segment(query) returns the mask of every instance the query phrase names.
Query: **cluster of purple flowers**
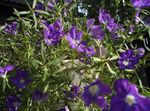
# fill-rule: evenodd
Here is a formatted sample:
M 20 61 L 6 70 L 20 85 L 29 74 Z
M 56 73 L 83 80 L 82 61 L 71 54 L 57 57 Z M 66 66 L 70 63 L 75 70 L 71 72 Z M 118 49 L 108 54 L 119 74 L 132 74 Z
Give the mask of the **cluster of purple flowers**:
M 115 94 L 112 98 L 111 100 L 111 104 L 110 111 L 149 111 L 150 109 L 150 98 L 144 96 L 140 94 L 139 95 L 138 89 L 135 85 L 131 83 L 126 79 L 120 79 L 116 80 L 114 84 L 114 88 L 116 93 Z
M 134 69 L 136 64 L 138 64 L 139 61 L 142 56 L 143 58 L 143 56 L 145 52 L 144 48 L 139 48 L 135 50 L 130 49 L 124 52 L 120 53 L 119 61 L 118 62 L 120 69 Z
M 74 25 L 70 30 L 66 38 L 67 38 L 67 40 L 69 43 L 71 48 L 76 49 L 78 52 L 86 54 L 86 56 L 91 57 L 94 55 L 95 55 L 95 51 L 94 47 L 90 46 L 87 45 L 87 42 L 82 40 L 83 38 L 83 32 L 81 31 L 78 32 L 76 27 Z
M 56 20 L 53 24 L 48 25 L 47 23 L 46 26 L 43 31 L 44 33 L 44 37 L 45 43 L 49 46 L 53 46 L 57 45 L 60 41 L 61 39 L 64 35 L 62 24 L 60 19 Z
M 118 37 L 117 32 L 121 30 L 123 30 L 123 26 L 122 28 L 121 25 L 116 23 L 113 17 L 112 19 L 109 13 L 108 15 L 108 12 L 106 10 L 102 9 L 101 8 L 99 12 L 99 15 L 98 19 L 99 17 L 99 22 L 103 24 L 104 24 L 108 31 L 112 33 L 112 39 L 117 39 Z
M 97 79 L 89 85 L 84 88 L 84 91 L 81 96 L 84 101 L 86 106 L 88 106 L 93 103 L 96 103 L 98 107 L 100 107 L 102 111 L 149 111 L 150 107 L 150 98 L 144 96 L 139 94 L 138 91 L 137 87 L 133 84 L 132 84 L 126 79 L 120 79 L 116 80 L 114 84 L 115 94 L 112 98 L 111 101 L 110 107 L 109 107 L 107 102 L 104 97 L 105 94 L 111 94 L 111 92 L 110 88 L 99 80 Z
M 9 78 L 10 82 L 16 86 L 18 90 L 19 89 L 25 89 L 28 84 L 32 82 L 31 77 L 30 79 L 29 75 L 27 71 L 25 71 L 18 69 L 16 72 L 16 73 L 15 77 L 11 77 Z M 22 96 L 13 95 L 11 95 L 7 97 L 6 100 L 6 106 L 8 110 L 9 111 L 17 111 L 18 109 L 21 105 L 21 99 L 20 97 Z M 48 98 L 48 94 L 38 89 L 34 90 L 33 90 L 31 94 L 31 99 L 35 102 L 42 102 L 47 100 Z M 14 66 L 12 65 L 8 65 L 10 66 L 6 66 L 5 68 L 0 68 L 2 70 L 6 71 L 10 71 L 14 69 Z

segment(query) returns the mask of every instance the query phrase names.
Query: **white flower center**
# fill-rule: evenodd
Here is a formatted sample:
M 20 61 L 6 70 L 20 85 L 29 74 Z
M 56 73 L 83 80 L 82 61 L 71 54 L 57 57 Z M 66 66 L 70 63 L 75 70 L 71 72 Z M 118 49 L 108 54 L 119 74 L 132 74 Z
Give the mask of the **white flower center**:
M 128 60 L 124 60 L 123 63 L 126 67 L 127 66 L 129 65 L 129 61 Z
M 129 106 L 132 106 L 135 102 L 135 97 L 134 96 L 129 94 L 129 95 L 126 96 L 125 101 Z
M 20 81 L 20 83 L 24 83 L 26 81 L 22 78 Z
M 6 78 L 7 71 L 3 72 L 5 73 L 0 73 L 0 77 L 2 78 Z
M 13 102 L 13 106 L 17 109 L 20 105 L 20 103 L 18 102 Z
M 89 87 L 89 91 L 92 95 L 93 96 L 98 92 L 99 88 L 97 85 L 93 85 Z

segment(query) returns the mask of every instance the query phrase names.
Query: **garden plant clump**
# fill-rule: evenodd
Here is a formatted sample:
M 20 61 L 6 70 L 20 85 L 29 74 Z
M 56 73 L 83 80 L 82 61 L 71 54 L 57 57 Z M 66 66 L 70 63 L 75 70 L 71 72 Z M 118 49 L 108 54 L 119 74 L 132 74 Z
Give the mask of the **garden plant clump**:
M 0 91 L 0 111 L 150 111 L 150 89 L 148 84 L 144 84 L 146 80 L 142 79 L 145 75 L 144 68 L 149 66 L 148 61 L 150 57 L 149 41 L 146 39 L 150 37 L 150 0 L 114 0 L 111 4 L 104 0 L 99 1 L 99 5 L 98 8 L 95 1 L 95 13 L 93 8 L 94 17 L 89 16 L 92 15 L 88 9 L 93 6 L 91 2 L 85 2 L 78 0 L 34 0 L 32 4 L 25 1 L 29 10 L 23 11 L 19 11 L 14 8 L 14 16 L 7 18 L 9 22 L 0 26 Z M 143 42 L 143 45 L 133 43 L 138 40 Z M 124 12 L 119 13 L 122 8 L 125 8 Z M 123 17 L 124 14 L 128 15 Z

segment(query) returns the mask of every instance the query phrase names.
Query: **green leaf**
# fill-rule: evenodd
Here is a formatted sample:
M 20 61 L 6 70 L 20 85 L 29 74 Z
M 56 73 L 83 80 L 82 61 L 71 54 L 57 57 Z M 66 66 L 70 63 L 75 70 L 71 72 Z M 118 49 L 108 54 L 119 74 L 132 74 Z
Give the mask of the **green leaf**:
M 108 63 L 105 64 L 107 65 L 109 72 L 110 70 L 110 73 L 114 74 L 116 77 L 116 72 L 112 70 L 112 69 Z
M 33 14 L 34 24 L 35 22 L 34 27 L 37 28 L 37 24 L 38 24 L 36 16 L 34 12 L 33 13 Z
M 41 14 L 50 15 L 48 12 L 42 10 L 36 10 L 34 11 Z
M 34 0 L 33 3 L 32 9 L 33 8 L 34 9 L 36 7 L 37 1 L 38 0 Z
M 5 92 L 6 86 L 6 80 L 7 79 L 3 78 L 3 88 L 2 92 Z
M 150 97 L 150 92 L 146 91 L 142 93 L 142 95 Z
M 20 15 L 25 15 L 30 13 L 30 11 L 22 11 L 18 12 Z
M 69 57 L 65 55 L 65 54 L 56 59 L 52 61 L 47 64 L 47 65 L 51 66 L 49 65 L 56 65 L 66 58 Z

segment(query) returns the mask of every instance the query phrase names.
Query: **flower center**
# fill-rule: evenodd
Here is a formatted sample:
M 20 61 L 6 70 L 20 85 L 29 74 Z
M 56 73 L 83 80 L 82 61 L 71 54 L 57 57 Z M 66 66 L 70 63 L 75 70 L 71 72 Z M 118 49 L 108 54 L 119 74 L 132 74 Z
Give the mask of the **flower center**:
M 89 91 L 92 95 L 93 96 L 98 92 L 99 88 L 97 85 L 93 85 L 89 87 Z
M 20 83 L 24 83 L 26 81 L 22 78 L 20 81 Z
M 129 61 L 128 60 L 124 60 L 123 63 L 126 67 L 127 66 L 129 65 Z
M 13 102 L 13 106 L 16 108 L 18 108 L 20 105 L 20 103 L 18 102 Z
M 126 96 L 125 101 L 129 106 L 132 106 L 135 102 L 135 97 L 134 96 L 129 94 L 129 95 Z

